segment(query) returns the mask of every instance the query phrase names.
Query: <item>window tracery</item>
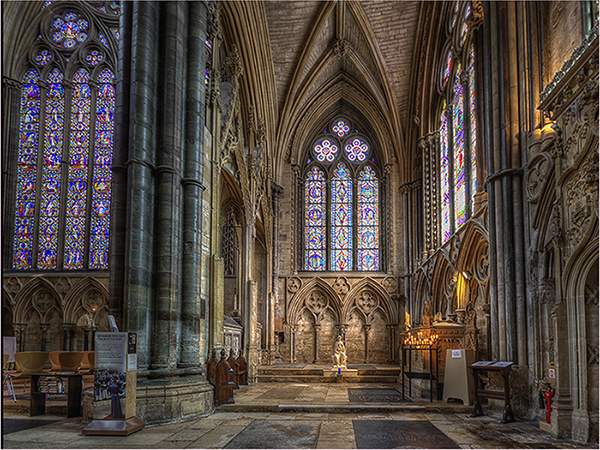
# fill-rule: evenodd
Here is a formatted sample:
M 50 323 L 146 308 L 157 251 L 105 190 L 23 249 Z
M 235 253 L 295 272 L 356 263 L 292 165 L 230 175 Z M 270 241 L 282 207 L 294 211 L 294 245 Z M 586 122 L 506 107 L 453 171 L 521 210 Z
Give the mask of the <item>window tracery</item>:
M 477 141 L 475 85 L 475 57 L 469 24 L 471 13 L 471 3 L 456 2 L 452 13 L 452 29 L 446 45 L 447 52 L 443 53 L 440 70 L 440 86 L 442 109 L 439 121 L 440 125 L 440 191 L 439 206 L 442 218 L 441 229 L 442 244 L 447 242 L 453 234 L 466 223 L 472 212 L 474 196 L 477 191 Z M 457 17 L 463 17 L 460 22 Z
M 31 50 L 22 80 L 15 222 L 13 268 L 23 270 L 50 270 L 107 269 L 110 225 L 110 201 L 115 102 L 114 79 L 114 51 L 117 47 L 119 6 L 116 2 L 92 2 L 78 6 L 48 1 L 42 6 L 45 13 L 40 20 L 38 37 Z
M 349 120 L 341 118 L 331 122 L 330 134 L 326 128 L 324 135 L 316 139 L 311 147 L 304 178 L 304 269 L 314 271 L 373 271 L 380 270 L 380 231 L 379 196 L 380 184 L 368 140 L 357 132 L 351 133 L 352 127 Z

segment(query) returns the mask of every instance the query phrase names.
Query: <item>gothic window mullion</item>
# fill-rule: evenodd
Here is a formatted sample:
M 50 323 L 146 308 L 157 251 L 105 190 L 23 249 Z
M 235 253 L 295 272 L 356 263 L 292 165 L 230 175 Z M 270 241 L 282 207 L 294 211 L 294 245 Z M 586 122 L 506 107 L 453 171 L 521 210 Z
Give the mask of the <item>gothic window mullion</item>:
M 353 194 L 352 199 L 351 209 L 352 239 L 352 267 L 349 269 L 356 271 L 358 270 L 358 252 L 359 254 L 358 245 L 359 245 L 358 238 L 359 225 L 358 220 L 358 181 L 355 172 L 354 175 L 351 179 L 351 190 Z
M 69 130 L 71 129 L 71 105 L 73 88 L 73 84 L 63 79 L 64 103 L 63 136 L 63 142 L 61 166 L 61 172 L 60 207 L 58 234 L 57 258 L 56 269 L 64 269 L 64 259 L 66 232 L 67 209 L 69 186 L 70 150 Z

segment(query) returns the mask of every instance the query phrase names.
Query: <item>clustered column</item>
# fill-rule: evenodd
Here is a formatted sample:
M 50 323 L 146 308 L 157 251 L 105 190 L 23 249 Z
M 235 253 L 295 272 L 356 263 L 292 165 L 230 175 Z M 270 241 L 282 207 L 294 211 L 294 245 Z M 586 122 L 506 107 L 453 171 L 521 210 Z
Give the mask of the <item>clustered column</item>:
M 111 241 L 111 265 L 110 308 L 124 330 L 138 333 L 138 371 L 169 369 L 168 373 L 199 373 L 201 358 L 200 354 L 202 306 L 200 295 L 202 222 L 201 198 L 203 189 L 203 135 L 205 116 L 205 95 L 204 76 L 207 52 L 205 45 L 207 22 L 207 8 L 204 2 L 144 2 L 125 3 L 121 20 L 122 37 L 120 52 L 126 56 L 119 66 L 116 91 L 122 95 L 117 106 L 115 158 L 115 187 L 122 186 L 117 192 L 127 192 L 124 196 L 116 197 L 113 204 L 113 221 L 126 230 Z M 119 272 L 125 272 L 124 278 L 119 278 Z M 172 371 L 178 367 L 184 371 Z

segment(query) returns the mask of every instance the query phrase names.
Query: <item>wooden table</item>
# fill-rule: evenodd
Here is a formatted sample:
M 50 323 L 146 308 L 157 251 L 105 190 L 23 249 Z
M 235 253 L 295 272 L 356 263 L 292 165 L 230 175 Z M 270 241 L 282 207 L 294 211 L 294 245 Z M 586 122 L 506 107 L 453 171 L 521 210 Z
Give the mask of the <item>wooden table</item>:
M 482 398 L 488 398 L 504 400 L 505 403 L 501 422 L 504 423 L 515 421 L 510 401 L 509 375 L 513 362 L 503 362 L 479 361 L 468 366 L 472 374 L 473 382 L 474 408 L 471 417 L 475 417 L 484 415 L 480 400 Z M 503 377 L 503 391 L 497 391 L 480 388 L 481 385 L 479 376 L 482 372 L 497 372 Z
M 59 378 L 67 380 L 66 393 L 67 391 L 67 417 L 77 417 L 82 415 L 82 408 L 81 404 L 82 398 L 82 378 L 83 374 L 79 372 L 61 372 L 57 373 L 47 373 L 31 374 L 31 380 L 30 403 L 30 416 L 45 415 L 45 407 L 46 393 L 39 391 L 39 378 Z

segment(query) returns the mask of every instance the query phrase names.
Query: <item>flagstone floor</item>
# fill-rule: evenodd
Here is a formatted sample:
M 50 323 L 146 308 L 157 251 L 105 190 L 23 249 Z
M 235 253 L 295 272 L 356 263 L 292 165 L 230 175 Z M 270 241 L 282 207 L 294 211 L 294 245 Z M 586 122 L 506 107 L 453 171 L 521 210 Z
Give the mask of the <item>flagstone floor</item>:
M 554 439 L 547 433 L 539 429 L 537 422 L 521 420 L 507 424 L 500 424 L 500 414 L 489 410 L 484 417 L 471 418 L 463 406 L 443 409 L 441 403 L 418 402 L 388 404 L 386 410 L 381 403 L 358 403 L 349 401 L 347 386 L 338 384 L 306 385 L 295 383 L 261 383 L 235 390 L 236 405 L 229 405 L 208 416 L 181 423 L 148 427 L 129 436 L 84 436 L 81 430 L 87 425 L 78 418 L 65 418 L 52 415 L 29 417 L 27 413 L 3 409 L 2 448 L 80 449 L 191 448 L 333 448 L 531 448 L 598 448 L 597 444 L 584 445 Z M 324 409 L 325 404 L 337 405 L 341 410 Z M 368 385 L 368 388 L 398 388 L 393 385 L 378 386 Z M 11 401 L 4 392 L 3 402 Z M 353 385 L 352 388 L 365 388 L 365 385 Z

